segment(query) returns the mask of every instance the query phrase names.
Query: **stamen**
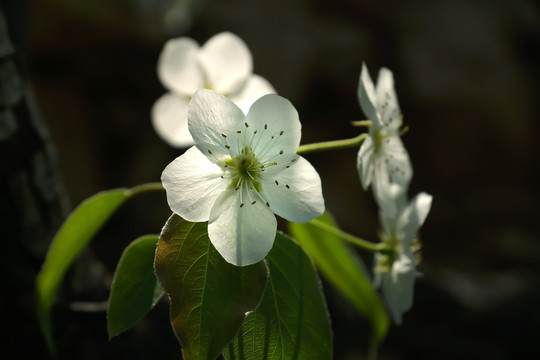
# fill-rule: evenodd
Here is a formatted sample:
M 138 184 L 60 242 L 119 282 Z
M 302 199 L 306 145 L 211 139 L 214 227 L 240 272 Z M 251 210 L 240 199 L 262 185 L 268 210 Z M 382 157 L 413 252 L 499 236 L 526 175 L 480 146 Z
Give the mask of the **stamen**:
M 227 135 L 223 133 L 221 134 L 223 138 L 227 138 Z
M 278 181 L 276 180 L 275 179 L 275 184 L 278 185 L 279 185 Z
M 246 128 L 250 127 L 249 126 L 247 122 L 244 123 Z
M 282 130 L 279 135 L 280 136 L 282 136 L 284 132 L 283 130 Z
M 256 202 L 256 200 L 255 200 L 251 202 L 251 205 L 254 205 Z
M 240 206 L 241 209 L 244 205 L 244 203 L 241 203 Z
M 282 155 L 284 151 L 282 150 L 280 150 L 279 154 Z
M 290 189 L 290 186 L 287 184 L 284 186 L 288 189 Z

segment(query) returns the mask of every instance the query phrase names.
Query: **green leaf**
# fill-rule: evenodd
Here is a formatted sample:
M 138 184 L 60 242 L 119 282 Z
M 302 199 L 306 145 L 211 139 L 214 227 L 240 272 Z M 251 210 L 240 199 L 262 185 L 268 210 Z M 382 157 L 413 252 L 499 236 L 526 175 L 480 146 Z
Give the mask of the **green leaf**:
M 110 294 L 108 311 L 107 316 L 109 339 L 128 329 L 136 324 L 149 310 L 153 308 L 164 292 L 157 279 L 154 273 L 154 260 L 156 247 L 159 237 L 158 235 L 147 235 L 138 238 L 131 243 L 124 251 L 117 266 Z
M 246 313 L 257 308 L 263 295 L 267 280 L 267 269 L 264 261 L 246 267 L 237 267 L 226 262 L 210 243 L 207 233 L 207 223 L 191 223 L 173 214 L 163 228 L 157 248 L 155 262 L 156 273 L 171 302 L 170 317 L 173 329 L 182 346 L 182 353 L 185 360 L 215 359 L 232 340 L 246 317 Z
M 36 279 L 36 304 L 39 321 L 50 351 L 53 352 L 53 344 L 51 330 L 50 313 L 57 291 L 66 272 L 81 251 L 116 210 L 132 193 L 127 189 L 116 189 L 108 191 L 101 192 L 87 199 L 76 208 L 65 221 L 53 240 L 51 244 L 42 268 Z
M 382 303 L 363 270 L 363 264 L 360 258 L 350 250 L 346 243 L 337 236 L 321 230 L 317 225 L 318 221 L 333 226 L 337 226 L 331 215 L 327 212 L 320 217 L 304 224 L 289 223 L 289 227 L 293 236 L 314 261 L 325 278 L 346 298 L 354 305 L 357 310 L 371 322 L 374 341 L 378 343 L 383 340 L 388 330 L 389 322 L 387 314 Z
M 253 360 L 264 359 L 272 360 L 291 359 L 318 359 L 323 360 L 332 358 L 332 339 L 330 323 L 319 279 L 311 261 L 296 242 L 282 233 L 278 233 L 274 245 L 267 258 L 267 262 L 270 276 L 268 285 L 261 303 L 258 309 L 248 315 L 234 341 L 224 353 L 225 358 L 230 360 L 237 359 Z

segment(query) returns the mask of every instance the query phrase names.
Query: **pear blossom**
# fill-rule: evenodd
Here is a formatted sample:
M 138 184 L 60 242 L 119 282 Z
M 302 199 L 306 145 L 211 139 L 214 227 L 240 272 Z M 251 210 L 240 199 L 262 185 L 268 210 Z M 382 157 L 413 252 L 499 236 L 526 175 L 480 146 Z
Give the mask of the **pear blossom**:
M 392 185 L 390 190 L 391 198 L 396 209 L 393 216 L 389 216 L 381 209 L 380 218 L 382 225 L 381 239 L 388 247 L 389 251 L 376 253 L 374 259 L 374 270 L 375 274 L 374 285 L 381 290 L 386 303 L 389 309 L 395 324 L 400 325 L 402 321 L 402 314 L 412 308 L 413 298 L 413 291 L 416 275 L 416 253 L 419 249 L 419 241 L 417 237 L 417 232 L 424 222 L 430 210 L 433 196 L 423 193 L 419 194 L 407 204 L 404 192 L 396 185 Z
M 159 57 L 157 68 L 158 76 L 162 83 L 169 91 L 158 99 L 153 106 L 151 112 L 153 126 L 158 135 L 171 145 L 177 147 L 190 147 L 194 142 L 189 131 L 187 122 L 189 102 L 194 92 L 201 88 L 212 89 L 230 98 L 246 113 L 254 101 L 263 95 L 276 92 L 271 84 L 261 76 L 253 74 L 253 63 L 251 54 L 246 44 L 237 36 L 229 32 L 223 32 L 215 35 L 202 46 L 189 37 L 179 37 L 167 41 Z
M 272 247 L 277 228 L 276 214 L 290 221 L 302 223 L 322 215 L 324 208 L 320 177 L 311 164 L 296 153 L 301 138 L 301 126 L 297 111 L 288 100 L 274 94 L 266 95 L 254 102 L 246 116 L 234 102 L 220 94 L 211 90 L 201 89 L 194 94 L 188 112 L 188 128 L 196 144 L 170 163 L 163 172 L 161 178 L 170 208 L 177 214 L 188 221 L 199 222 L 208 221 L 208 235 L 213 245 L 226 261 L 238 266 L 253 264 L 263 259 Z
M 408 154 L 400 138 L 400 130 L 402 123 L 400 109 L 394 87 L 393 73 L 386 68 L 380 69 L 376 87 L 374 86 L 364 62 L 362 68 L 357 95 L 362 109 L 365 114 L 372 123 L 370 127 L 368 136 L 360 147 L 357 158 L 357 167 L 363 188 L 367 189 L 372 182 L 374 194 L 381 204 L 384 211 L 391 211 L 389 188 L 391 184 L 396 184 L 406 190 L 412 177 L 412 168 Z

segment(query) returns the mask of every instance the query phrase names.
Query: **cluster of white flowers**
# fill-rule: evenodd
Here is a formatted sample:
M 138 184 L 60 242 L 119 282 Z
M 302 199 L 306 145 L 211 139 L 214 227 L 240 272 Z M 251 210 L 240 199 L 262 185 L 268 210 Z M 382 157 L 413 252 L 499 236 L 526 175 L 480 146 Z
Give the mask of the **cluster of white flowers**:
M 169 91 L 157 100 L 151 111 L 153 125 L 157 133 L 169 144 L 176 147 L 188 147 L 194 143 L 188 128 L 188 109 L 191 98 L 195 91 L 202 88 L 211 89 L 216 91 L 231 99 L 246 113 L 254 101 L 266 94 L 276 93 L 271 84 L 261 76 L 253 74 L 253 63 L 251 54 L 245 43 L 237 36 L 229 32 L 222 32 L 212 37 L 201 47 L 192 39 L 188 37 L 175 38 L 167 41 L 159 57 L 157 69 L 158 76 L 162 83 Z
M 376 87 L 372 82 L 365 64 L 363 64 L 358 88 L 358 99 L 365 114 L 371 122 L 369 135 L 361 146 L 357 158 L 357 167 L 364 190 L 373 183 L 373 192 L 379 207 L 379 216 L 382 226 L 381 240 L 388 245 L 389 252 L 374 254 L 375 286 L 380 287 L 395 323 L 401 324 L 402 314 L 412 307 L 413 291 L 416 274 L 415 248 L 414 243 L 418 243 L 417 233 L 428 214 L 431 206 L 432 196 L 421 192 L 408 204 L 406 196 L 412 175 L 412 168 L 408 154 L 400 138 L 402 123 L 402 117 L 394 87 L 393 73 L 385 68 L 380 69 Z
M 264 78 L 252 74 L 252 57 L 244 42 L 233 34 L 226 32 L 214 36 L 201 47 L 192 39 L 184 37 L 168 41 L 159 58 L 158 73 L 162 82 L 170 91 L 157 100 L 152 110 L 153 124 L 158 134 L 173 146 L 193 146 L 169 164 L 163 172 L 162 179 L 171 209 L 186 220 L 196 222 L 208 222 L 208 234 L 212 243 L 225 260 L 240 267 L 263 260 L 272 247 L 277 228 L 276 214 L 292 222 L 306 222 L 321 215 L 325 208 L 319 175 L 308 161 L 296 154 L 301 139 L 301 126 L 297 112 L 289 101 L 277 95 L 271 85 Z M 416 270 L 414 244 L 419 230 L 430 209 L 432 197 L 422 192 L 408 203 L 406 196 L 412 176 L 412 168 L 408 154 L 401 141 L 402 119 L 391 70 L 381 69 L 375 87 L 363 63 L 358 90 L 359 103 L 370 122 L 369 133 L 358 152 L 357 165 L 362 185 L 366 190 L 371 184 L 378 205 L 382 229 L 382 240 L 387 250 L 375 254 L 375 285 L 381 288 L 395 323 L 399 324 L 403 313 L 411 307 Z

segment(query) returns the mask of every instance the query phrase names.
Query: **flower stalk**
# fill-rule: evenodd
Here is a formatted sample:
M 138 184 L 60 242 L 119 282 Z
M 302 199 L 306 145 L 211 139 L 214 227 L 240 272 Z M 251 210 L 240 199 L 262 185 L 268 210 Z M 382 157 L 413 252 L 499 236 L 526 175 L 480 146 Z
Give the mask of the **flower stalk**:
M 360 146 L 368 135 L 367 133 L 363 133 L 353 138 L 347 139 L 329 141 L 310 144 L 301 145 L 297 150 L 297 154 L 302 154 L 323 151 L 350 148 L 356 147 Z
M 326 232 L 336 236 L 356 246 L 368 251 L 377 252 L 386 252 L 391 251 L 387 243 L 382 242 L 377 244 L 360 238 L 343 231 L 337 228 L 327 224 L 317 219 L 313 219 L 310 223 L 311 224 Z

